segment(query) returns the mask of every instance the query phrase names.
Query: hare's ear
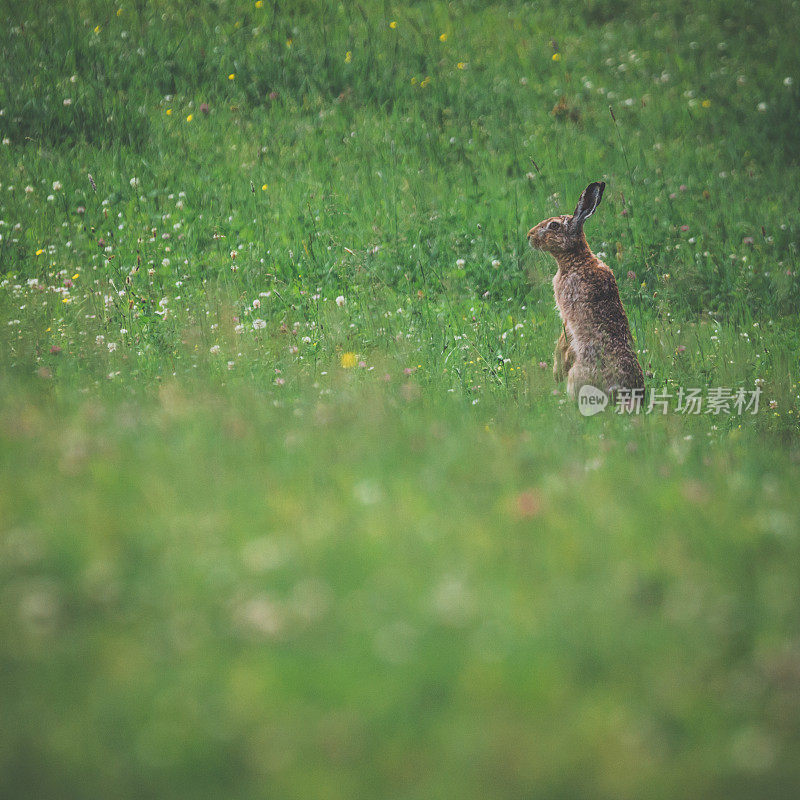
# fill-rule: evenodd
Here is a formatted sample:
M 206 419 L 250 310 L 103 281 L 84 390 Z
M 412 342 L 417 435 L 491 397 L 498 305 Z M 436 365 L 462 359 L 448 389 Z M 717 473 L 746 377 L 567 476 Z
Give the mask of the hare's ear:
M 587 218 L 592 215 L 599 204 L 602 197 L 605 186 L 605 182 L 593 182 L 584 190 L 579 200 L 573 215 L 572 226 L 577 229 L 580 229 Z

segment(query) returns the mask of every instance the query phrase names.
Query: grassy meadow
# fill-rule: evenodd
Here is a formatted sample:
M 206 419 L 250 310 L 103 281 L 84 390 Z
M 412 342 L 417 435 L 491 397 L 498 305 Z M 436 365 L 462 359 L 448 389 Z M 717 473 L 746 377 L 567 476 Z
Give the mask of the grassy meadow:
M 800 67 L 798 2 L 412 2 L 104 2 L 20 3 L 0 2 L 0 796 L 10 798 L 287 798 L 411 800 L 793 798 L 800 792 L 800 262 Z M 552 378 L 553 348 L 561 330 L 551 293 L 555 261 L 528 248 L 524 234 L 544 217 L 571 212 L 584 186 L 606 180 L 604 200 L 585 227 L 590 246 L 614 269 L 649 387 L 676 397 L 685 388 L 760 391 L 758 413 L 581 414 Z

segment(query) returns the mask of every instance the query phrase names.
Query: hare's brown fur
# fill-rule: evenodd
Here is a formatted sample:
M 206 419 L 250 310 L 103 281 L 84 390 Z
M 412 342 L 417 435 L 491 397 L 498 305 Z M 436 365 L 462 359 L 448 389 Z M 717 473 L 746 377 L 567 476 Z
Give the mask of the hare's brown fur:
M 583 194 L 574 215 L 548 218 L 530 230 L 528 237 L 531 246 L 551 253 L 556 259 L 558 267 L 553 283 L 556 303 L 564 325 L 554 356 L 554 378 L 559 381 L 566 377 L 568 393 L 574 398 L 583 385 L 590 384 L 607 392 L 619 389 L 644 389 L 644 377 L 635 353 L 630 329 L 613 273 L 590 249 L 583 232 L 583 223 L 599 202 L 605 184 L 591 184 Z

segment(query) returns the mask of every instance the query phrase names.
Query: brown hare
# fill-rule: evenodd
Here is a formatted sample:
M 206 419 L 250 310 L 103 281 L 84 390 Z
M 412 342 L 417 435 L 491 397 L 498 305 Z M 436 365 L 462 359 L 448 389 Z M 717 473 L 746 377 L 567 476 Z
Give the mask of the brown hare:
M 612 270 L 591 251 L 583 232 L 584 221 L 595 212 L 605 188 L 605 182 L 593 182 L 583 191 L 573 215 L 564 215 L 544 220 L 529 231 L 528 240 L 532 248 L 548 252 L 556 258 L 558 269 L 553 280 L 555 299 L 563 324 L 563 330 L 554 354 L 554 378 L 559 382 L 566 377 L 568 394 L 575 399 L 583 386 L 587 384 L 614 395 L 620 390 L 629 390 L 628 398 L 644 392 L 644 376 L 634 351 L 631 333 Z

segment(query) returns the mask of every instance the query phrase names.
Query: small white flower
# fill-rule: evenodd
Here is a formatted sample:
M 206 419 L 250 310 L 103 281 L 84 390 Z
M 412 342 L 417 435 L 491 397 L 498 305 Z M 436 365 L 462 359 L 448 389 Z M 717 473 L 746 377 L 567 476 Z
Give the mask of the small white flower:
M 235 333 L 240 334 L 244 332 L 244 325 L 242 324 L 237 324 L 234 329 Z
M 266 321 L 262 319 L 254 319 L 252 322 L 252 326 L 254 330 L 258 330 L 266 328 Z
M 784 86 L 789 87 L 793 85 L 793 78 L 790 76 L 788 76 L 784 78 L 783 83 Z
M 210 349 L 210 353 L 215 355 L 220 353 L 220 346 L 218 345 L 213 345 Z
M 60 181 L 54 181 L 52 185 L 53 191 L 58 191 L 62 189 L 62 185 Z
M 70 98 L 64 98 L 63 103 L 64 106 L 70 106 L 72 103 L 72 99 Z
M 340 295 L 335 298 L 336 305 L 340 307 L 342 307 L 345 305 L 346 301 L 344 296 Z
M 496 269 L 500 267 L 501 263 L 498 259 L 494 259 L 493 261 L 492 259 L 491 266 Z
M 120 330 L 120 334 L 122 335 L 126 335 L 128 332 L 128 330 L 124 328 L 121 328 Z
M 170 259 L 165 257 L 166 258 L 162 259 L 162 266 L 166 267 L 170 266 Z
M 135 187 L 139 186 L 139 179 L 135 177 L 132 177 L 129 182 L 131 187 Z
M 258 299 L 254 299 L 252 302 L 252 307 L 255 309 L 260 308 L 262 302 Z
M 465 259 L 461 258 L 456 260 L 456 266 L 460 268 L 465 266 Z
M 26 194 L 29 194 L 33 192 L 35 188 L 29 185 L 27 186 L 26 186 L 24 190 Z
M 765 102 L 760 102 L 759 104 L 758 102 L 757 110 L 760 112 L 765 112 L 767 109 L 767 103 Z
M 5 146 L 9 146 L 10 144 L 11 143 L 9 138 L 8 137 L 4 137 L 2 141 L 2 144 Z
M 98 346 L 104 343 L 105 339 L 104 335 L 97 335 L 96 338 L 96 343 Z
M 108 342 L 107 345 L 109 352 L 113 352 L 117 350 L 117 343 L 113 342 Z

